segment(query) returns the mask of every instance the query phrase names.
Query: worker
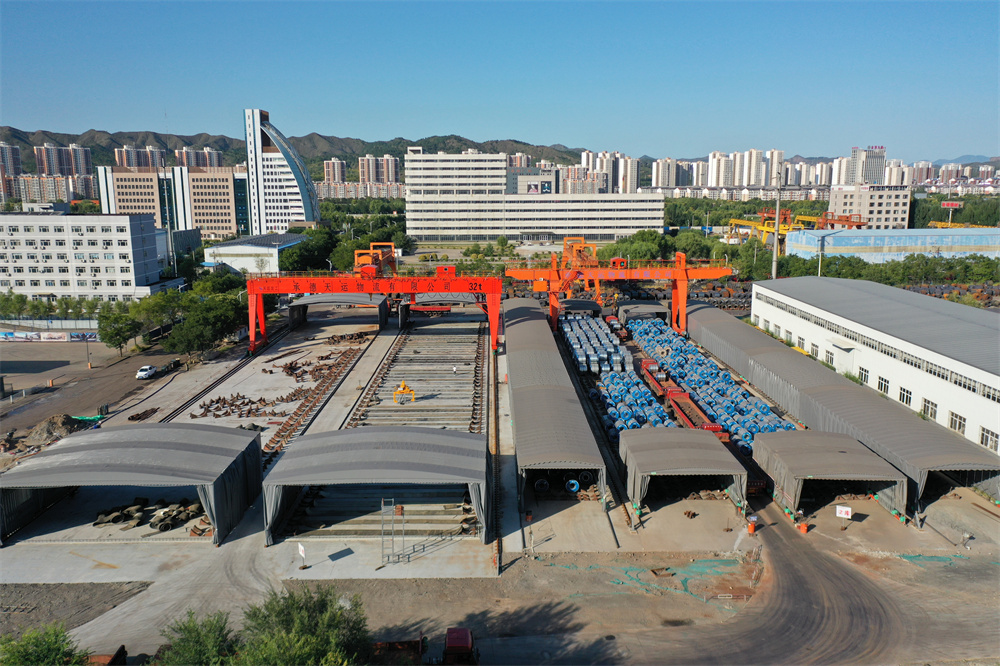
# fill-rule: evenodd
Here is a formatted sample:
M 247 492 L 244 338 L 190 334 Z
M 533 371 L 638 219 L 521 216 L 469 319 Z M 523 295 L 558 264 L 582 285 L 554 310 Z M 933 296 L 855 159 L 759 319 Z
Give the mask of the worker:
M 453 374 L 456 375 L 457 375 L 457 366 L 453 366 Z

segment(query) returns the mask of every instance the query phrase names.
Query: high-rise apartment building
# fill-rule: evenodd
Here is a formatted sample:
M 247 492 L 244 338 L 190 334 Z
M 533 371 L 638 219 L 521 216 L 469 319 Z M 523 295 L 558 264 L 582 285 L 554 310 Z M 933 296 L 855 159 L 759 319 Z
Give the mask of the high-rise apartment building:
M 162 168 L 166 166 L 166 151 L 162 149 L 151 146 L 147 146 L 143 149 L 136 149 L 134 145 L 124 145 L 122 148 L 114 149 L 116 165 L 122 167 L 145 167 Z
M 960 164 L 955 163 L 951 163 L 941 166 L 939 176 L 939 180 L 943 183 L 947 183 L 960 177 L 962 168 Z
M 593 151 L 585 150 L 581 154 L 581 160 L 580 165 L 586 168 L 590 172 L 594 172 L 596 169 L 596 155 Z
M 255 235 L 273 232 L 284 233 L 290 226 L 313 226 L 319 222 L 318 198 L 306 165 L 298 153 L 285 136 L 270 123 L 268 112 L 258 109 L 245 109 L 245 123 L 247 154 L 248 188 L 251 234 Z
M 733 173 L 734 165 L 732 160 L 729 155 L 718 151 L 715 151 L 709 154 L 708 169 L 708 181 L 707 185 L 710 187 L 733 187 Z
M 380 158 L 375 157 L 370 154 L 359 158 L 358 162 L 359 176 L 359 183 L 399 183 L 399 159 L 387 154 Z
M 628 193 L 634 194 L 638 191 L 639 168 L 639 160 L 629 157 L 622 157 L 619 161 L 619 180 L 618 191 L 623 194 Z
M 21 151 L 19 146 L 7 144 L 6 142 L 0 142 L 0 165 L 3 169 L 4 173 L 3 175 L 15 177 L 20 175 L 22 171 Z
M 995 167 L 988 165 L 980 165 L 978 169 L 978 175 L 979 179 L 984 180 L 992 179 L 994 175 L 995 171 Z
M 764 152 L 757 149 L 750 149 L 744 153 L 743 164 L 743 171 L 741 181 L 741 185 L 748 187 L 757 187 L 765 185 L 765 171 Z
M 509 167 L 531 167 L 531 156 L 521 153 L 515 153 L 517 154 L 507 156 Z
M 207 146 L 200 150 L 196 150 L 185 146 L 184 148 L 174 151 L 177 166 L 198 167 L 202 168 L 217 167 L 223 167 L 223 156 L 222 152 Z
M 832 163 L 818 163 L 815 167 L 815 173 L 814 184 L 820 186 L 830 186 L 832 183 Z
M 709 163 L 701 161 L 691 162 L 690 172 L 691 174 L 691 179 L 690 184 L 697 187 L 704 187 L 708 186 Z
M 613 240 L 631 235 L 642 229 L 663 229 L 663 194 L 597 193 L 594 189 L 611 186 L 609 175 L 603 168 L 613 168 L 610 161 L 619 159 L 611 154 L 596 157 L 598 170 L 591 171 L 582 165 L 571 173 L 578 178 L 565 180 L 568 191 L 560 192 L 563 169 L 534 167 L 508 167 L 507 154 L 485 154 L 470 150 L 460 154 L 424 153 L 421 147 L 409 147 L 405 161 L 407 192 L 407 233 L 415 238 L 430 241 L 455 240 L 494 240 L 501 235 L 513 240 L 552 240 L 567 236 L 583 236 L 595 240 Z M 626 175 L 622 186 L 629 187 L 628 163 L 624 162 Z
M 921 184 L 934 179 L 935 172 L 935 168 L 932 162 L 926 161 L 918 161 L 913 164 L 914 172 L 914 179 L 917 184 Z
M 346 174 L 347 166 L 345 161 L 335 158 L 324 161 L 324 183 L 341 183 L 346 182 Z
M 675 159 L 671 158 L 665 158 L 654 161 L 652 167 L 652 187 L 675 187 L 677 184 L 677 163 Z
M 781 186 L 784 173 L 784 150 L 771 149 L 765 152 L 766 166 L 766 181 L 765 185 L 769 187 L 777 187 Z
M 884 177 L 882 183 L 888 185 L 911 185 L 913 181 L 913 168 L 905 165 L 902 160 L 896 159 L 891 159 L 886 162 Z
M 90 148 L 82 147 L 76 144 L 71 144 L 67 147 L 61 147 L 47 142 L 42 146 L 35 146 L 34 150 L 38 175 L 63 175 L 68 176 L 93 175 L 93 168 Z

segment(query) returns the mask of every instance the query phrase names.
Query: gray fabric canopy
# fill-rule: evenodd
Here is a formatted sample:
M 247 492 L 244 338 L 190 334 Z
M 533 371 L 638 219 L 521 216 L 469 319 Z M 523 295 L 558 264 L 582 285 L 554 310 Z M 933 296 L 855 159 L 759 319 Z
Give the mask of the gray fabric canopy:
M 618 307 L 618 316 L 621 322 L 624 324 L 631 320 L 653 319 L 656 318 L 668 320 L 670 316 L 670 307 L 657 302 L 651 303 L 647 302 L 643 303 L 630 302 L 620 303 Z
M 806 479 L 818 479 L 856 481 L 891 481 L 891 486 L 878 492 L 880 503 L 889 510 L 905 513 L 907 494 L 905 475 L 849 435 L 815 431 L 787 431 L 759 434 L 754 442 L 754 458 L 774 482 L 776 492 L 788 508 L 796 510 L 800 502 L 803 484 Z
M 591 299 L 575 298 L 561 299 L 559 303 L 561 311 L 569 313 L 574 312 L 576 313 L 589 312 L 595 315 L 600 315 L 602 307 L 597 301 Z
M 906 492 L 910 502 L 917 500 L 923 492 L 929 470 L 945 470 L 982 473 L 969 481 L 995 497 L 1000 497 L 1000 457 L 935 423 L 922 420 L 904 406 L 878 397 L 871 389 L 853 383 L 817 362 L 771 338 L 764 333 L 711 306 L 698 303 L 689 308 L 689 330 L 691 338 L 742 375 L 752 384 L 811 429 L 844 434 L 858 440 L 907 476 L 915 486 Z
M 327 305 L 372 306 L 377 306 L 386 300 L 386 296 L 382 294 L 331 293 L 314 293 L 297 299 L 290 304 L 293 306 L 316 305 L 320 304 Z
M 415 295 L 416 305 L 434 304 L 473 304 L 477 302 L 476 294 L 467 293 L 457 293 L 436 292 L 432 293 L 419 293 Z
M 493 501 L 492 476 L 485 435 L 432 428 L 371 426 L 312 434 L 296 439 L 295 446 L 283 454 L 263 482 L 266 544 L 274 544 L 274 533 L 292 510 L 302 487 L 312 485 L 390 484 L 467 484 L 476 514 L 483 526 L 479 536 L 485 541 L 491 529 L 489 508 Z
M 144 424 L 97 429 L 72 434 L 0 475 L 0 539 L 7 537 L 31 521 L 55 499 L 51 489 L 85 486 L 134 486 L 167 487 L 195 485 L 207 517 L 215 528 L 213 542 L 218 544 L 231 532 L 260 492 L 262 469 L 259 434 L 241 429 L 202 425 L 174 424 Z
M 740 507 L 746 503 L 747 471 L 715 435 L 708 431 L 696 429 L 666 428 L 642 428 L 620 432 L 619 451 L 626 468 L 628 496 L 635 503 L 641 503 L 646 494 L 651 476 L 686 475 L 711 475 L 732 476 L 732 481 L 726 489 L 730 498 Z
M 524 485 L 526 469 L 588 469 L 596 472 L 602 497 L 606 482 L 606 467 L 595 438 L 563 361 L 548 323 L 545 308 L 533 299 L 508 299 L 505 304 L 505 335 L 512 422 L 520 486 Z

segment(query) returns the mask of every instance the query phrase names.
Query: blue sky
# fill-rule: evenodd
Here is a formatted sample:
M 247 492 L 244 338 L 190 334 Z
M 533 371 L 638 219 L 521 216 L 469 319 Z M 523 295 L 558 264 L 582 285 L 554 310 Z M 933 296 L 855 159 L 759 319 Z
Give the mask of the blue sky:
M 784 149 L 787 155 L 832 156 L 848 154 L 851 146 L 886 145 L 888 156 L 908 160 L 950 158 L 965 154 L 1000 155 L 998 76 L 1000 2 L 434 2 L 59 2 L 4 0 L 0 5 L 0 124 L 62 132 L 148 130 L 185 134 L 205 132 L 242 138 L 242 108 L 253 106 L 270 110 L 272 121 L 289 137 L 313 132 L 373 140 L 455 133 L 477 140 L 516 138 L 530 142 L 622 151 L 632 155 L 695 157 L 713 150 Z

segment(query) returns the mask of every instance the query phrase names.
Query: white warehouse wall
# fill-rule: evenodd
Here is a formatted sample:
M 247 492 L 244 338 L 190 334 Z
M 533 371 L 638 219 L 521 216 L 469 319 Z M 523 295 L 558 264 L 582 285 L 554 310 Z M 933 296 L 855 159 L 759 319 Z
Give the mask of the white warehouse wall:
M 936 404 L 936 423 L 955 429 L 952 414 L 965 418 L 965 438 L 997 452 L 997 436 L 1000 432 L 1000 377 L 919 346 L 857 323 L 809 304 L 754 284 L 751 317 L 755 325 L 798 346 L 799 338 L 803 338 L 805 352 L 812 353 L 815 344 L 818 360 L 828 361 L 827 353 L 833 353 L 832 364 L 839 373 L 849 372 L 861 378 L 867 370 L 867 386 L 878 392 L 880 377 L 888 381 L 887 390 L 883 391 L 890 400 L 904 404 L 901 389 L 906 389 L 911 395 L 908 407 L 916 412 L 921 412 L 925 399 Z M 779 307 L 766 300 L 777 301 L 856 333 L 872 341 L 881 342 L 885 351 L 870 347 Z M 979 384 L 975 392 L 954 383 L 963 376 Z M 925 367 L 913 367 L 907 360 Z M 887 353 L 894 353 L 901 358 L 895 358 Z

